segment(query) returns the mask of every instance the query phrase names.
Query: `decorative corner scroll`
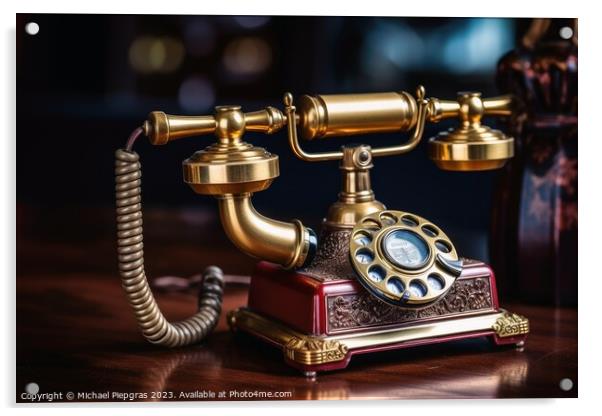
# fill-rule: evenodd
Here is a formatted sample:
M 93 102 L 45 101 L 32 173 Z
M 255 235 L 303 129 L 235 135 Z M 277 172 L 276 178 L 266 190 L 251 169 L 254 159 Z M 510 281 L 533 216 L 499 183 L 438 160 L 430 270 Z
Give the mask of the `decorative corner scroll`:
M 287 358 L 298 363 L 309 365 L 313 365 L 339 361 L 343 360 L 347 353 L 348 349 L 346 345 L 335 340 L 328 340 L 316 337 L 294 337 L 289 340 L 284 347 L 284 352 Z
M 492 328 L 496 333 L 500 337 L 508 337 L 521 335 L 529 333 L 529 320 L 523 316 L 513 313 L 505 313 L 503 316 L 499 317 L 496 321 L 492 326 Z

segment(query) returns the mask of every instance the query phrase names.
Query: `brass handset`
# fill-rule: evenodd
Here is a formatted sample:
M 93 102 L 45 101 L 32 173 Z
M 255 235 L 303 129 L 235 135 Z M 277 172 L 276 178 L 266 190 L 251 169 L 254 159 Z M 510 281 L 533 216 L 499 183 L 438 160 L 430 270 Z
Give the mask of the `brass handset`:
M 296 107 L 291 93 L 284 94 L 284 111 L 271 107 L 245 114 L 239 106 L 218 106 L 213 115 L 195 116 L 176 116 L 154 111 L 130 139 L 126 148 L 117 151 L 117 193 L 120 270 L 124 287 L 144 335 L 149 341 L 166 346 L 187 345 L 201 340 L 216 324 L 221 307 L 223 277 L 220 269 L 212 266 L 206 270 L 197 314 L 182 322 L 171 324 L 161 314 L 150 290 L 144 272 L 142 245 L 142 220 L 140 194 L 140 167 L 138 156 L 132 149 L 135 139 L 144 132 L 152 144 L 163 145 L 177 139 L 193 136 L 215 134 L 217 141 L 183 161 L 183 179 L 197 193 L 216 197 L 224 230 L 232 242 L 245 253 L 290 269 L 311 269 L 318 244 L 316 234 L 298 220 L 284 222 L 260 215 L 252 205 L 252 194 L 267 189 L 279 174 L 279 156 L 243 141 L 244 132 L 251 131 L 272 134 L 286 127 L 291 150 L 302 161 L 340 160 L 342 188 L 337 201 L 331 205 L 323 225 L 323 233 L 344 230 L 352 236 L 347 260 L 352 262 L 360 282 L 376 297 L 394 305 L 408 307 L 436 301 L 448 291 L 462 270 L 462 264 L 451 242 L 441 229 L 419 216 L 399 211 L 391 211 L 375 198 L 370 182 L 370 172 L 375 157 L 398 155 L 409 152 L 419 144 L 427 121 L 436 122 L 444 118 L 458 117 L 461 127 L 430 139 L 429 154 L 440 168 L 455 170 L 480 170 L 498 168 L 513 154 L 512 139 L 481 124 L 481 117 L 488 115 L 508 115 L 511 111 L 511 98 L 481 99 L 479 93 L 460 93 L 456 102 L 425 97 L 425 89 L 419 86 L 414 97 L 406 92 L 336 95 L 301 96 Z M 398 145 L 373 148 L 366 144 L 344 147 L 339 151 L 309 153 L 300 146 L 299 137 L 310 140 L 369 133 L 410 132 L 409 139 Z M 395 254 L 402 246 L 405 254 L 407 244 L 411 244 L 415 259 L 407 264 Z M 433 282 L 434 278 L 439 286 L 435 291 L 428 288 Z M 424 290 L 423 294 L 413 294 L 412 290 Z
M 217 106 L 214 116 L 195 117 L 169 116 L 161 112 L 152 112 L 145 123 L 129 138 L 127 148 L 116 151 L 116 200 L 117 208 L 119 268 L 123 286 L 144 335 L 150 342 L 170 347 L 187 345 L 198 342 L 206 336 L 216 324 L 221 310 L 223 283 L 223 273 L 217 266 L 209 266 L 204 273 L 197 314 L 183 321 L 172 324 L 168 322 L 160 311 L 148 284 L 144 269 L 140 183 L 141 172 L 138 154 L 131 150 L 134 142 L 141 133 L 145 134 L 153 144 L 165 144 L 172 140 L 195 135 L 214 133 L 219 141 L 193 155 L 183 163 L 185 181 L 198 193 L 217 196 L 221 219 L 226 233 L 237 247 L 248 254 L 291 268 L 301 267 L 312 259 L 317 243 L 316 234 L 297 220 L 288 223 L 268 218 L 258 213 L 251 203 L 252 193 L 267 189 L 279 173 L 278 157 L 241 140 L 245 131 L 261 131 L 269 134 L 283 127 L 284 118 L 281 112 L 270 107 L 254 113 L 243 113 L 238 106 Z
M 247 113 L 242 113 L 239 106 L 217 106 L 215 115 L 203 116 L 190 116 L 168 115 L 159 111 L 151 112 L 143 125 L 143 131 L 153 145 L 161 145 L 177 139 L 188 137 L 215 133 L 218 139 L 240 139 L 244 131 L 252 131 L 270 134 L 279 130 L 285 125 L 286 121 L 280 111 L 273 107 L 268 107 L 263 110 Z

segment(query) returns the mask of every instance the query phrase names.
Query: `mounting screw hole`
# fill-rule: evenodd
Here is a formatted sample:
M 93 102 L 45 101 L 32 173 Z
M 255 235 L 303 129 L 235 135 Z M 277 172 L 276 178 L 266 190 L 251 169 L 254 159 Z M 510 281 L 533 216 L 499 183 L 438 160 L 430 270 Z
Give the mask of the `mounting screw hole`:
M 30 35 L 35 35 L 40 32 L 38 31 L 40 30 L 39 25 L 35 22 L 30 22 L 25 25 L 25 32 Z
M 571 39 L 573 35 L 573 31 L 571 27 L 565 26 L 566 27 L 562 27 L 559 31 L 559 36 L 563 39 L 567 39 L 565 40 Z
M 32 395 L 36 395 L 39 391 L 39 389 L 40 389 L 38 384 L 34 382 L 29 382 L 25 387 L 26 394 L 27 393 Z
M 572 390 L 573 386 L 573 381 L 569 378 L 565 378 L 561 380 L 559 384 L 560 388 L 564 391 L 568 391 Z

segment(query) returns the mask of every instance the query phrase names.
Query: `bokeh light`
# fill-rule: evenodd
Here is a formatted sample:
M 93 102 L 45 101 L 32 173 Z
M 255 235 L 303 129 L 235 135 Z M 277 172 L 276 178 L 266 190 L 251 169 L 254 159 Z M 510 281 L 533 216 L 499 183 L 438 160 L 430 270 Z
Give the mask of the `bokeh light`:
M 265 25 L 270 21 L 270 16 L 233 16 L 233 18 L 238 25 L 246 29 L 255 29 Z
M 493 71 L 501 55 L 513 47 L 513 39 L 507 27 L 508 22 L 502 19 L 489 19 L 471 19 L 462 29 L 457 31 L 448 38 L 444 45 L 443 51 L 443 62 L 451 72 L 462 74 L 489 71 Z
M 198 113 L 205 112 L 213 106 L 215 102 L 215 91 L 213 86 L 207 78 L 201 75 L 195 75 L 188 78 L 180 85 L 178 93 L 178 101 L 181 108 L 185 111 L 191 113 Z
M 263 39 L 256 37 L 244 37 L 232 41 L 226 46 L 223 58 L 225 68 L 231 73 L 235 75 L 255 75 L 264 71 L 268 68 L 272 60 L 272 52 L 270 47 Z
M 372 78 L 372 86 L 378 88 L 389 84 L 400 77 L 400 68 L 411 68 L 421 66 L 425 60 L 425 47 L 422 39 L 410 26 L 402 23 L 390 23 L 386 22 L 376 26 L 374 30 L 368 32 L 363 53 L 362 67 L 364 72 Z
M 131 66 L 137 71 L 144 74 L 153 73 L 167 73 L 176 70 L 181 64 L 184 57 L 184 47 L 180 41 L 171 37 L 160 37 L 142 36 L 135 39 L 131 45 L 129 51 L 129 58 Z
M 364 72 L 372 82 L 373 86 L 386 85 L 403 75 L 403 71 L 422 71 L 426 70 L 449 71 L 458 74 L 485 73 L 493 71 L 500 56 L 513 47 L 512 22 L 507 19 L 481 18 L 463 20 L 426 28 L 417 28 L 401 22 L 380 21 L 369 31 L 362 49 L 362 66 Z
M 215 47 L 216 39 L 216 31 L 211 21 L 204 17 L 190 18 L 189 16 L 186 20 L 183 26 L 183 37 L 187 53 L 194 57 L 198 57 L 205 56 L 212 52 Z

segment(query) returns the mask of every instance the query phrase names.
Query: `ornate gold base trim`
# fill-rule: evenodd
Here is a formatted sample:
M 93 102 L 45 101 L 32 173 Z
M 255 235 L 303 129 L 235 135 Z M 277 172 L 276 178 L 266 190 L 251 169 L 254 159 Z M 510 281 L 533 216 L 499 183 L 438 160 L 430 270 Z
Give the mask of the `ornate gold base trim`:
M 502 316 L 498 318 L 492 328 L 496 332 L 497 336 L 502 338 L 522 335 L 524 334 L 528 334 L 530 329 L 528 319 L 523 316 L 514 313 L 510 313 L 506 312 Z
M 343 361 L 355 350 L 368 350 L 393 345 L 447 338 L 464 334 L 488 332 L 501 338 L 525 335 L 529 332 L 529 322 L 525 317 L 502 310 L 426 323 L 409 325 L 399 328 L 329 336 L 318 336 L 303 334 L 275 321 L 257 314 L 246 308 L 241 308 L 228 313 L 228 321 L 232 330 L 242 330 L 279 346 L 288 360 L 302 366 L 316 366 Z

